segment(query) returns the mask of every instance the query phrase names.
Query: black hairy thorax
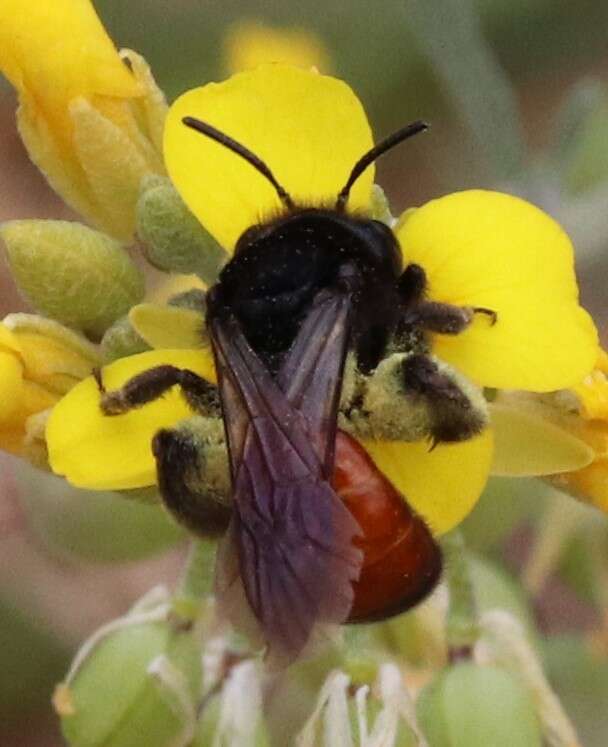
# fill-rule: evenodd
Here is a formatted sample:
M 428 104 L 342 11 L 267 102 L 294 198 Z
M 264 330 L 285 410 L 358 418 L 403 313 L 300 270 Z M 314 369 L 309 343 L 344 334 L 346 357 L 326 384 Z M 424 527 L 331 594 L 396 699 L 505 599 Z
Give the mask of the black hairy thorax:
M 385 224 L 372 219 L 353 216 L 333 210 L 309 208 L 293 211 L 270 222 L 251 227 L 239 238 L 233 258 L 224 268 L 208 299 L 209 316 L 230 313 L 236 317 L 250 345 L 269 370 L 274 373 L 279 369 L 282 358 L 293 342 L 314 298 L 321 290 L 339 285 L 345 268 L 349 267 L 353 295 L 351 347 L 355 349 L 361 371 L 372 370 L 382 357 L 388 340 L 396 324 L 401 303 L 397 283 L 402 271 L 401 251 L 393 234 Z

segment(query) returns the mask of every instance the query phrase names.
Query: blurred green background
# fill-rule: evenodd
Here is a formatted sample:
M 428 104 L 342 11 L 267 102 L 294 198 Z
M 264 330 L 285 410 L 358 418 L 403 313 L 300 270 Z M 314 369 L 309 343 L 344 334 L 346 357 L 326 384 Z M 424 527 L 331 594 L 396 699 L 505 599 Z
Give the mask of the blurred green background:
M 146 56 L 169 99 L 195 85 L 226 76 L 232 66 L 228 40 L 242 22 L 261 23 L 277 31 L 298 29 L 311 35 L 325 52 L 320 67 L 347 80 L 363 100 L 377 138 L 418 117 L 431 121 L 432 132 L 394 151 L 379 163 L 378 179 L 389 195 L 395 213 L 443 193 L 472 186 L 497 187 L 530 198 L 563 223 L 575 241 L 583 301 L 595 317 L 606 342 L 608 252 L 608 4 L 602 0 L 385 0 L 373 4 L 366 0 L 171 0 L 97 0 L 95 4 L 118 47 L 131 47 Z M 54 747 L 61 744 L 50 706 L 50 694 L 83 637 L 107 620 L 124 612 L 132 600 L 156 583 L 176 579 L 183 552 L 178 533 L 155 508 L 133 503 L 126 507 L 115 496 L 73 494 L 3 456 L 0 473 L 0 744 Z M 528 592 L 517 590 L 543 638 L 547 668 L 579 730 L 585 747 L 604 747 L 608 742 L 608 650 L 606 580 L 608 533 L 605 519 L 582 507 L 545 568 L 535 555 L 555 521 L 560 522 L 565 499 L 534 481 L 494 480 L 466 527 L 467 538 L 498 574 L 489 585 L 513 587 L 513 578 L 525 576 Z M 0 85 L 0 218 L 70 216 L 27 160 L 14 126 L 14 98 L 7 84 Z M 0 266 L 0 315 L 23 307 L 4 266 Z

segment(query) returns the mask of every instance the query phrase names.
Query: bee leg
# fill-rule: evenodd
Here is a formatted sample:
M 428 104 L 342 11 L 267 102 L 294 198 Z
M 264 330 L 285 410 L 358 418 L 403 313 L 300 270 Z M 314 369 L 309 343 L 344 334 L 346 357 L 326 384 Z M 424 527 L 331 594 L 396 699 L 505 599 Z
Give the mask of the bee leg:
M 403 320 L 404 324 L 418 327 L 428 331 L 442 334 L 455 335 L 460 333 L 468 327 L 476 314 L 482 314 L 488 317 L 490 325 L 493 326 L 499 320 L 496 311 L 483 307 L 457 306 L 445 303 L 426 301 L 422 301 L 404 313 Z
M 200 428 L 192 427 L 187 420 L 183 425 L 170 429 L 161 429 L 153 438 L 152 449 L 157 465 L 158 484 L 165 506 L 178 522 L 197 535 L 204 537 L 215 537 L 223 535 L 229 524 L 232 512 L 229 502 L 230 483 L 227 452 L 223 444 L 224 474 L 215 474 L 221 465 L 214 465 L 222 445 L 207 442 L 203 435 L 207 426 L 213 430 L 214 423 L 202 423 Z M 193 420 L 207 421 L 207 418 L 194 418 Z
M 397 282 L 397 287 L 400 298 L 406 307 L 410 307 L 414 304 L 419 303 L 423 298 L 427 285 L 427 281 L 426 274 L 423 268 L 419 265 L 411 263 L 407 266 Z
M 498 321 L 498 315 L 494 310 L 483 307 L 461 307 L 449 304 L 424 300 L 427 287 L 427 278 L 424 269 L 419 265 L 411 263 L 407 266 L 397 282 L 397 289 L 403 304 L 404 312 L 401 319 L 401 324 L 408 328 L 418 327 L 431 332 L 456 335 L 467 328 L 476 314 L 482 314 L 488 317 L 491 327 Z
M 108 392 L 105 388 L 100 369 L 95 370 L 94 375 L 101 393 L 100 408 L 104 414 L 110 416 L 119 415 L 140 407 L 161 397 L 173 386 L 178 385 L 187 401 L 194 411 L 207 416 L 219 416 L 221 412 L 218 392 L 216 387 L 192 371 L 168 365 L 162 365 L 143 372 L 135 376 L 119 389 Z
M 461 381 L 447 368 L 441 369 L 437 363 L 425 354 L 415 354 L 403 359 L 401 366 L 401 374 L 404 390 L 408 395 L 424 401 L 428 417 L 428 433 L 434 445 L 441 442 L 457 442 L 469 439 L 480 433 L 487 424 L 487 412 L 480 395 L 475 396 L 473 391 L 466 392 Z

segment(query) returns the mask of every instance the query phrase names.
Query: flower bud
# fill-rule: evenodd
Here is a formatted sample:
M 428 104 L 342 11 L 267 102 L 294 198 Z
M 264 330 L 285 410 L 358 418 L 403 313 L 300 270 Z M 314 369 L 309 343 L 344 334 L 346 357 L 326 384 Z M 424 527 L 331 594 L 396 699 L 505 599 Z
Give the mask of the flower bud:
M 65 682 L 58 686 L 54 699 L 55 707 L 61 717 L 63 734 L 71 747 L 170 747 L 176 744 L 189 744 L 194 733 L 196 705 L 200 696 L 201 668 L 200 642 L 194 631 L 175 624 L 169 617 L 170 605 L 166 599 L 153 606 L 139 605 L 125 617 L 102 628 L 83 646 Z
M 144 251 L 149 262 L 160 270 L 187 274 L 196 273 L 205 282 L 209 284 L 214 283 L 221 268 L 228 258 L 224 251 L 190 212 L 168 179 L 153 177 L 144 181 L 137 206 L 137 233 L 144 243 Z
M 417 713 L 419 721 L 430 747 L 470 747 L 474 745 L 491 745 L 495 747 L 542 747 L 542 740 L 539 722 L 530 693 L 515 675 L 497 668 L 478 666 L 463 662 L 438 674 L 422 692 L 417 703 Z
M 102 338 L 100 347 L 102 358 L 105 364 L 111 363 L 114 360 L 150 350 L 150 346 L 146 342 L 133 327 L 128 316 L 124 316 L 116 321 L 107 329 Z
M 144 292 L 144 280 L 140 272 L 117 241 L 76 222 L 41 220 L 20 220 L 4 223 L 0 229 L 0 235 L 6 244 L 10 266 L 19 287 L 37 310 L 61 322 L 98 337 L 117 319 L 125 314 L 131 306 L 142 299 Z

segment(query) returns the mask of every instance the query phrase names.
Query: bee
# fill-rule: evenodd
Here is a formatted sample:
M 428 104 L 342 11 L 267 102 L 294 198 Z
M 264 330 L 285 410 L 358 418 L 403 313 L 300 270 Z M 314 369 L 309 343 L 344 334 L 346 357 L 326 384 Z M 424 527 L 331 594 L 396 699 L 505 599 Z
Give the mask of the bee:
M 424 406 L 428 412 L 426 435 L 434 442 L 466 440 L 486 425 L 464 390 L 432 357 L 425 339 L 429 331 L 455 335 L 467 327 L 476 312 L 493 316 L 491 309 L 456 307 L 426 300 L 426 276 L 420 265 L 403 266 L 402 252 L 391 229 L 379 220 L 348 212 L 349 190 L 368 166 L 389 149 L 428 127 L 419 120 L 389 136 L 359 159 L 331 207 L 297 206 L 266 164 L 243 145 L 204 121 L 187 116 L 183 123 L 246 161 L 272 184 L 284 207 L 277 216 L 246 229 L 236 244 L 235 251 L 206 295 L 206 328 L 213 350 L 218 380 L 217 388 L 188 370 L 163 365 L 133 377 L 121 390 L 102 393 L 101 409 L 112 416 L 147 403 L 178 384 L 193 410 L 209 420 L 222 418 L 224 431 L 218 440 L 230 486 L 201 491 L 201 476 L 209 466 L 195 441 L 180 429 L 160 430 L 153 442 L 161 494 L 168 509 L 195 533 L 223 535 L 216 568 L 216 589 L 220 607 L 237 623 L 248 616 L 271 650 L 290 661 L 305 648 L 317 624 L 377 621 L 411 608 L 433 590 L 441 572 L 441 552 L 429 528 L 376 466 L 353 435 L 374 425 L 373 413 L 360 406 L 378 378 L 390 376 L 407 407 Z M 359 380 L 358 393 L 347 396 L 342 392 L 347 358 Z

